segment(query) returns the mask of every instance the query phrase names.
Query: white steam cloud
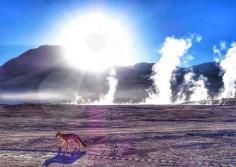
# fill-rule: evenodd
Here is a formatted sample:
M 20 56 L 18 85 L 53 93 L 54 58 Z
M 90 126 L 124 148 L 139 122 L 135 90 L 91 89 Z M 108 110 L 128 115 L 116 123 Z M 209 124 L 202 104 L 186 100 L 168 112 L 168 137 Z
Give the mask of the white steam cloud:
M 188 54 L 189 55 L 186 55 L 182 57 L 181 58 L 181 65 L 186 66 L 184 67 L 189 66 L 190 66 L 189 63 L 190 62 L 195 59 L 194 58 L 192 55 Z
M 227 48 L 227 43 L 225 41 L 221 41 L 218 46 L 216 45 L 213 46 L 213 52 L 215 56 L 214 58 L 215 62 L 218 62 L 216 63 L 220 62 L 220 61 L 223 57 L 223 53 Z
M 144 101 L 149 104 L 167 104 L 171 103 L 171 95 L 172 97 L 171 84 L 172 74 L 173 72 L 180 63 L 180 59 L 188 50 L 191 47 L 192 43 L 192 38 L 182 38 L 178 39 L 174 37 L 167 37 L 162 47 L 159 51 L 161 55 L 159 62 L 154 65 L 152 71 L 153 69 L 153 75 L 151 78 L 153 81 L 154 91 L 150 91 L 149 93 L 149 97 Z
M 223 88 L 221 93 L 219 96 L 220 100 L 222 98 L 235 98 L 236 92 L 236 43 L 233 43 L 231 47 L 228 50 L 226 54 L 224 59 L 220 62 L 220 65 L 222 69 L 224 72 L 223 78 L 224 88 Z
M 208 91 L 205 85 L 206 81 L 207 83 L 207 78 L 201 75 L 200 76 L 196 81 L 194 80 L 195 74 L 192 72 L 188 72 L 190 73 L 185 74 L 184 79 L 184 81 L 182 85 L 181 91 L 178 92 L 177 99 L 176 103 L 182 103 L 188 101 L 198 102 L 202 100 L 207 100 L 208 98 Z
M 7 93 L 1 93 L 0 98 L 0 99 L 5 100 L 22 101 L 22 100 L 31 102 L 34 101 L 41 101 L 62 100 L 66 98 L 62 95 L 63 94 L 53 92 L 49 92 L 43 91 L 45 92 L 21 92 L 13 93 L 15 92 Z
M 80 104 L 84 104 L 85 103 L 83 99 L 78 93 L 74 93 L 74 96 L 71 101 L 67 102 L 67 104 L 75 104 L 73 105 Z
M 202 36 L 200 35 L 194 35 L 193 33 L 192 38 L 195 38 L 196 42 L 199 43 L 202 41 Z
M 100 101 L 95 101 L 93 104 L 105 105 L 114 104 L 114 96 L 117 88 L 118 80 L 116 77 L 116 71 L 115 69 L 111 69 L 109 75 L 106 80 L 107 80 L 109 88 L 107 94 L 101 96 L 99 100 Z

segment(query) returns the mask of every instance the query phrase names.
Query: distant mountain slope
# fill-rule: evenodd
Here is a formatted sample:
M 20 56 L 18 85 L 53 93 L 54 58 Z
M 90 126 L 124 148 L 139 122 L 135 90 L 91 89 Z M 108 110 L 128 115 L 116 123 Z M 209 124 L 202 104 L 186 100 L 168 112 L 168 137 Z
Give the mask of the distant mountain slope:
M 45 45 L 36 49 L 32 49 L 27 51 L 18 57 L 10 60 L 0 67 L 0 87 L 2 91 L 7 90 L 27 88 L 28 89 L 36 89 L 40 81 L 45 78 L 52 68 L 56 67 L 60 64 L 61 58 L 61 48 L 58 46 L 51 46 Z
M 99 74 L 71 69 L 68 67 L 63 59 L 62 48 L 59 46 L 45 45 L 38 48 L 29 50 L 18 57 L 7 62 L 0 67 L 0 92 L 21 92 L 40 91 L 45 90 L 62 91 L 70 93 L 76 92 L 84 98 L 97 99 L 101 94 L 105 94 L 108 89 L 106 82 L 106 78 L 108 75 L 108 71 Z M 147 95 L 147 91 L 152 85 L 150 78 L 152 74 L 152 69 L 153 63 L 139 63 L 132 66 L 122 67 L 115 67 L 117 71 L 118 87 L 115 96 L 115 100 L 118 102 L 127 102 L 131 101 L 136 102 L 143 100 Z M 220 76 L 220 70 L 218 65 L 212 62 L 198 65 L 187 68 L 177 68 L 176 73 L 176 82 L 172 83 L 173 96 L 175 96 L 182 84 L 184 75 L 192 69 L 197 76 L 202 75 L 208 79 L 207 86 L 211 95 L 216 94 L 222 86 L 222 80 Z

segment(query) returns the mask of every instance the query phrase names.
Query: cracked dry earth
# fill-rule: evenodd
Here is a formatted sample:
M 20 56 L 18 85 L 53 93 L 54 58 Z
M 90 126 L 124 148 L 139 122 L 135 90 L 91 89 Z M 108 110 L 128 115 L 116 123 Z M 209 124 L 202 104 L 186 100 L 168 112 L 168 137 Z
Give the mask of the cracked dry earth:
M 56 166 L 91 167 L 113 167 L 176 166 L 236 166 L 236 106 L 193 106 L 189 105 L 181 106 L 141 106 L 88 106 L 58 105 L 23 104 L 19 105 L 0 105 L 0 167 L 36 167 L 41 166 L 46 163 L 50 167 Z M 57 154 L 57 145 L 60 141 L 55 136 L 57 129 L 65 133 L 75 133 L 80 135 L 87 143 L 88 147 L 82 149 L 85 153 L 68 164 L 56 163 L 54 158 Z M 66 154 L 62 156 L 71 156 Z

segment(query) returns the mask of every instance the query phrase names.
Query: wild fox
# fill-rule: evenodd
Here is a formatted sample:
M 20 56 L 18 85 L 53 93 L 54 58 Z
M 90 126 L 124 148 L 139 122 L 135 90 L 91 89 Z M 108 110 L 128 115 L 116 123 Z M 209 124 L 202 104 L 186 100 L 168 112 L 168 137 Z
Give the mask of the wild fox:
M 80 150 L 80 142 L 85 148 L 87 145 L 78 135 L 74 134 L 63 134 L 59 131 L 57 132 L 55 137 L 58 137 L 58 135 L 61 141 L 59 145 L 62 147 L 66 142 L 66 150 L 68 149 L 69 141 L 71 141 L 71 140 L 77 143 L 79 147 Z

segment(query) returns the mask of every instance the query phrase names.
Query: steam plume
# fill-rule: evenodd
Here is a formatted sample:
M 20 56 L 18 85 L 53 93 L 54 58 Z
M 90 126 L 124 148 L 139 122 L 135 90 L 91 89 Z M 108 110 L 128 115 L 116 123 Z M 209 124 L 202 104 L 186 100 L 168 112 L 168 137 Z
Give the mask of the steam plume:
M 78 93 L 74 93 L 74 96 L 71 102 L 69 103 L 72 104 L 83 104 L 84 102 L 83 98 L 81 96 L 80 97 Z
M 102 96 L 103 97 L 100 97 L 99 101 L 95 101 L 94 104 L 114 104 L 114 97 L 116 90 L 118 81 L 116 77 L 116 71 L 115 69 L 111 69 L 109 75 L 106 80 L 107 80 L 109 88 L 107 94 Z
M 220 65 L 222 69 L 224 72 L 223 79 L 224 87 L 222 91 L 222 92 L 219 97 L 222 98 L 234 98 L 236 94 L 236 74 L 235 76 L 236 70 L 236 43 L 233 43 L 231 47 L 232 48 L 229 48 L 226 54 L 224 59 L 220 62 Z
M 184 80 L 181 91 L 178 93 L 177 98 L 177 103 L 182 103 L 187 101 L 191 101 L 198 102 L 202 100 L 207 100 L 208 98 L 208 91 L 205 85 L 206 81 L 207 83 L 207 78 L 206 78 L 203 76 L 201 74 L 197 80 L 194 80 L 195 76 L 196 75 L 192 72 L 190 72 L 186 74 L 185 73 Z
M 174 37 L 167 37 L 162 47 L 159 51 L 161 55 L 159 62 L 154 65 L 152 71 L 153 69 L 153 75 L 151 78 L 153 82 L 154 90 L 154 91 L 149 92 L 149 96 L 146 100 L 146 103 L 153 104 L 167 104 L 171 103 L 171 98 L 172 94 L 171 89 L 171 80 L 173 71 L 175 70 L 178 65 L 180 65 L 180 59 L 188 50 L 191 46 L 192 42 L 191 38 L 182 38 L 178 39 Z

